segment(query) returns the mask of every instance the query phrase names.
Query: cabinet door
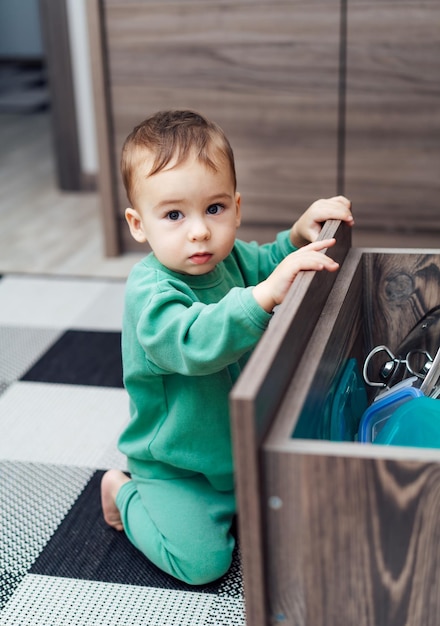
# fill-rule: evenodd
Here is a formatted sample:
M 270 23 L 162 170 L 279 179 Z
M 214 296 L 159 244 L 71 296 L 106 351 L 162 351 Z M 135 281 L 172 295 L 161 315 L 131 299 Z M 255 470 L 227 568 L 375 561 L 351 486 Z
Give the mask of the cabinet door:
M 202 3 L 194 0 L 129 2 L 104 0 L 104 21 L 110 93 L 110 112 L 113 128 L 112 146 L 118 199 L 117 216 L 123 250 L 136 249 L 137 244 L 131 241 L 123 217 L 126 201 L 117 166 L 123 141 L 134 125 L 155 111 L 168 108 L 189 108 L 197 110 L 218 122 L 227 133 L 235 152 L 239 190 L 242 195 L 243 224 L 239 235 L 245 239 L 270 240 L 278 230 L 289 226 L 314 199 L 336 193 L 339 36 L 339 1 L 303 2 L 220 1 Z
M 381 224 L 386 231 L 440 231 L 439 203 L 440 183 L 440 4 L 436 2 L 415 2 L 405 3 L 350 0 L 348 7 L 346 152 L 345 158 L 346 168 L 345 192 L 352 199 L 358 228 L 376 228 Z

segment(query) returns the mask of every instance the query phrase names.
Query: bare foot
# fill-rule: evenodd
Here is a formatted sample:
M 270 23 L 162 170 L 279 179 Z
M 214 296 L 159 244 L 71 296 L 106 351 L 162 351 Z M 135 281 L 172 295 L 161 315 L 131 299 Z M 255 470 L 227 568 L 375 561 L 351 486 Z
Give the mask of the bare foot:
M 112 527 L 119 531 L 123 531 L 123 526 L 119 510 L 116 505 L 116 497 L 119 490 L 122 485 L 131 479 L 121 471 L 116 469 L 106 471 L 102 478 L 101 485 L 101 503 L 105 522 Z

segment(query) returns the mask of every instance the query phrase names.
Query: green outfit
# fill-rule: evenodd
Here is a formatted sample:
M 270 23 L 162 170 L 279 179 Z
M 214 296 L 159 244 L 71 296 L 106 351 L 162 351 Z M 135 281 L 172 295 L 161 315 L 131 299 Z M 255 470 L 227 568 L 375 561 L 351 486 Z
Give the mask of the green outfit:
M 157 566 L 176 577 L 192 584 L 201 584 L 218 578 L 229 569 L 234 542 L 229 530 L 235 511 L 233 468 L 229 416 L 229 394 L 271 317 L 254 299 L 251 288 L 267 277 L 285 256 L 294 250 L 287 231 L 278 235 L 276 242 L 262 246 L 237 240 L 231 254 L 210 273 L 199 276 L 184 275 L 166 269 L 152 253 L 134 267 L 128 278 L 122 336 L 124 383 L 129 394 L 131 420 L 120 438 L 119 448 L 128 458 L 128 464 L 133 480 L 122 486 L 116 500 L 127 536 Z

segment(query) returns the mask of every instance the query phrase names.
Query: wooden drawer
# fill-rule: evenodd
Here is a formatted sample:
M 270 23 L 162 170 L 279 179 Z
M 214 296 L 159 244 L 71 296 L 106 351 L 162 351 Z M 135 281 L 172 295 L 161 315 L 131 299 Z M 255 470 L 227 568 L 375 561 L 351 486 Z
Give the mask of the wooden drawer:
M 240 533 L 248 626 L 270 624 L 324 626 L 392 626 L 437 624 L 440 607 L 440 450 L 378 446 L 355 443 L 323 441 L 317 438 L 325 400 L 333 380 L 347 359 L 355 357 L 361 367 L 366 353 L 378 343 L 395 348 L 425 312 L 440 303 L 440 250 L 388 250 L 351 248 L 349 228 L 338 222 L 327 222 L 322 236 L 336 235 L 338 244 L 328 253 L 343 264 L 337 274 L 305 273 L 298 277 L 282 306 L 278 310 L 231 395 Z

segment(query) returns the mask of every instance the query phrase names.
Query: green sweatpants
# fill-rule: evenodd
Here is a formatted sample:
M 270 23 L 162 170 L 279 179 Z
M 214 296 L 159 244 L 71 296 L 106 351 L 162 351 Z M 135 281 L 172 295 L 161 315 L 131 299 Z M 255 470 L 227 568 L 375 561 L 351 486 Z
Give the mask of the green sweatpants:
M 184 582 L 195 585 L 207 583 L 217 579 L 226 573 L 230 566 L 235 542 L 230 530 L 235 511 L 235 499 L 233 491 L 216 491 L 204 476 L 200 474 L 186 478 L 160 479 L 142 477 L 138 475 L 132 475 L 132 479 L 121 487 L 115 500 L 121 515 L 125 532 L 130 541 L 150 560 L 161 569 Z

